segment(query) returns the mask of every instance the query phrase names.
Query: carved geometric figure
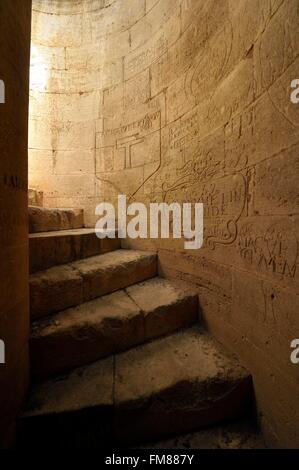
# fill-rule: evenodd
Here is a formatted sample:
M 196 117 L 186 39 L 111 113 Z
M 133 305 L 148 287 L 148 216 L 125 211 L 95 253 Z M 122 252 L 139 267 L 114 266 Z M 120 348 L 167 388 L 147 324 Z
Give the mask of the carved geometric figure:
M 124 169 L 128 169 L 132 168 L 132 156 L 131 151 L 132 147 L 138 144 L 143 142 L 145 140 L 142 138 L 138 138 L 138 135 L 133 135 L 131 136 L 125 137 L 117 140 L 116 144 L 116 148 L 119 149 L 124 149 L 125 156 L 124 159 Z
M 142 191 L 146 181 L 148 181 L 158 169 L 161 161 L 162 143 L 161 131 L 162 127 L 162 114 L 155 101 L 143 105 L 142 112 L 139 112 L 137 117 L 132 122 L 132 114 L 122 116 L 117 120 L 112 120 L 106 119 L 103 132 L 97 133 L 96 164 L 96 177 L 100 181 L 110 185 L 109 198 L 114 194 L 127 194 L 128 197 L 133 197 L 137 192 Z M 109 153 L 109 158 L 113 163 L 113 171 L 105 162 L 107 153 Z M 125 123 L 120 126 L 119 123 Z

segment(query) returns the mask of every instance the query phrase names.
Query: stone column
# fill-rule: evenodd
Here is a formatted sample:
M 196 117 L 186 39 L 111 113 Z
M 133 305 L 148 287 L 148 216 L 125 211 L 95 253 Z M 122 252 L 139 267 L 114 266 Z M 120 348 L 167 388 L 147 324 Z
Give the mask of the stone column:
M 28 345 L 29 323 L 28 290 L 28 217 L 27 187 L 28 145 L 27 141 L 28 125 L 29 71 L 31 16 L 31 0 L 0 0 L 0 78 L 4 84 L 5 94 L 4 103 L 0 103 L 0 261 L 0 338 L 2 347 L 5 351 L 4 364 L 0 362 L 0 447 L 6 447 L 13 442 L 15 416 L 20 408 L 26 392 L 28 381 Z

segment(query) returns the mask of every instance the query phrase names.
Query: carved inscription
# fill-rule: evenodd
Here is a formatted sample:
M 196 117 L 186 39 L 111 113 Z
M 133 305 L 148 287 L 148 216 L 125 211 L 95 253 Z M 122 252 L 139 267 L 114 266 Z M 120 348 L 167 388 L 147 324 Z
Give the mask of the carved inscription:
M 142 187 L 145 181 L 160 164 L 161 156 L 161 111 L 148 110 L 148 112 L 139 119 L 119 127 L 109 128 L 98 134 L 97 146 L 96 171 L 96 177 L 110 183 L 129 196 L 131 196 Z M 130 188 L 128 188 L 128 182 L 130 182 Z
M 197 104 L 207 98 L 213 90 L 215 86 L 225 75 L 225 69 L 231 54 L 232 42 L 232 34 L 231 27 L 229 26 L 218 33 L 216 37 L 213 37 L 198 56 L 197 59 L 186 75 L 185 86 L 186 95 L 192 105 Z
M 28 186 L 26 181 L 21 178 L 17 175 L 13 175 L 5 174 L 3 176 L 3 186 L 11 190 L 18 190 L 22 191 L 27 192 L 27 188 Z
M 226 245 L 231 244 L 236 240 L 237 234 L 237 223 L 244 211 L 247 201 L 247 186 L 245 177 L 240 174 L 228 177 L 213 180 L 209 182 L 204 182 L 205 178 L 203 175 L 199 176 L 194 172 L 191 178 L 191 170 L 187 179 L 179 180 L 171 186 L 167 183 L 163 184 L 164 196 L 164 200 L 170 202 L 174 200 L 180 202 L 186 201 L 191 202 L 203 202 L 204 206 L 204 211 L 205 229 L 204 231 L 205 245 L 212 249 L 218 244 Z
M 238 250 L 241 257 L 249 267 L 251 266 L 260 271 L 277 274 L 289 278 L 294 278 L 297 270 L 298 254 L 298 238 L 293 226 L 291 224 L 288 226 L 287 222 L 278 222 L 273 224 L 265 230 L 263 230 L 253 223 L 246 223 L 240 230 L 238 241 Z
M 148 47 L 141 52 L 137 54 L 132 54 L 132 57 L 129 57 L 126 68 L 127 75 L 137 74 L 136 72 L 144 69 L 153 63 L 163 54 L 167 51 L 168 45 L 168 40 L 163 33 L 159 38 Z
M 186 154 L 186 149 L 193 139 L 197 137 L 198 133 L 198 116 L 196 111 L 185 119 L 180 120 L 179 124 L 175 124 L 170 127 L 169 134 L 169 145 L 171 151 L 179 151 L 181 155 L 181 163 L 185 164 L 187 159 Z
M 145 155 L 140 152 L 141 149 L 140 144 L 147 144 L 149 136 L 154 132 L 161 130 L 161 114 L 159 110 L 158 112 L 148 113 L 141 119 L 115 129 L 108 129 L 99 134 L 99 140 L 100 144 L 96 172 L 98 174 L 112 169 L 116 171 L 123 169 L 131 169 L 147 163 Z M 160 140 L 157 149 L 156 160 L 159 160 Z M 109 158 L 106 157 L 108 153 Z

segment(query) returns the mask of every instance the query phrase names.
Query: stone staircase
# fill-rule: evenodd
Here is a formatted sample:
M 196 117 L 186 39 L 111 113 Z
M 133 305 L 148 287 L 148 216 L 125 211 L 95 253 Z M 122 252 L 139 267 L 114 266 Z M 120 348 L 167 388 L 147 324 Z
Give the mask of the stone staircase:
M 220 345 L 200 327 L 197 294 L 184 286 L 158 277 L 158 262 L 156 253 L 121 249 L 119 238 L 99 240 L 93 230 L 84 228 L 83 211 L 29 207 L 29 217 L 31 334 L 30 349 L 32 384 L 28 402 L 18 421 L 18 445 L 22 447 L 97 447 L 112 444 L 130 444 L 189 431 L 237 417 L 250 410 L 252 395 L 252 383 L 250 374 L 238 364 L 235 358 L 222 352 Z

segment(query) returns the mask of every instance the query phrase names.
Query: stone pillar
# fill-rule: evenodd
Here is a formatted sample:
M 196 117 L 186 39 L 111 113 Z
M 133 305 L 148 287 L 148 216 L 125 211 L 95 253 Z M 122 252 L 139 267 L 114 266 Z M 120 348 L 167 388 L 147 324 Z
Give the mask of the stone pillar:
M 23 401 L 28 382 L 28 344 L 29 322 L 28 293 L 28 231 L 27 172 L 28 160 L 27 153 L 29 78 L 30 35 L 31 23 L 31 0 L 0 0 L 0 78 L 5 86 L 5 102 L 0 104 L 0 267 L 0 340 L 5 353 L 5 363 L 0 364 L 0 447 L 6 447 L 12 443 L 15 417 Z

